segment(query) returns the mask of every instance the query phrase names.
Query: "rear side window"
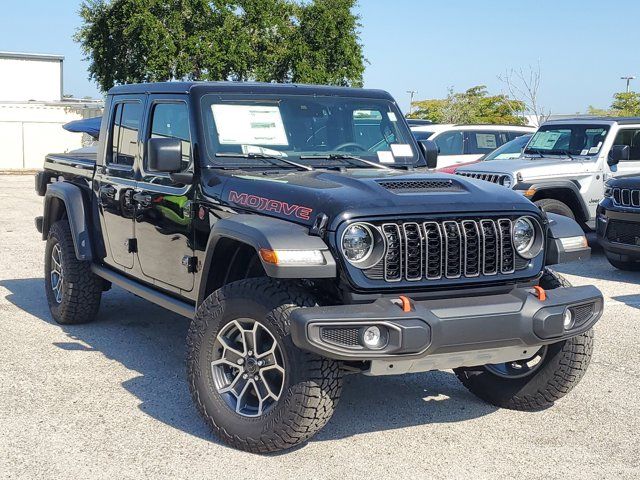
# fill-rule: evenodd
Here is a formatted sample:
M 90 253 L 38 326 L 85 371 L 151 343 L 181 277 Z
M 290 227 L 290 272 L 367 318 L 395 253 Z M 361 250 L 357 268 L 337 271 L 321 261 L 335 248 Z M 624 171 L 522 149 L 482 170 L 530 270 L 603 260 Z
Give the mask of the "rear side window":
M 438 147 L 440 155 L 462 155 L 464 142 L 463 139 L 463 133 L 460 131 L 451 131 L 449 132 L 445 132 L 435 138 L 434 141 Z
M 191 143 L 190 136 L 188 106 L 184 103 L 159 103 L 153 106 L 151 121 L 151 138 L 176 138 L 181 140 L 182 144 L 182 167 L 184 171 L 190 166 Z
M 624 129 L 619 131 L 614 142 L 614 145 L 626 145 L 630 147 L 630 156 L 629 160 L 624 161 L 640 161 L 640 129 Z
M 143 111 L 141 103 L 136 102 L 117 104 L 114 111 L 113 122 L 111 128 L 111 156 L 109 163 L 123 166 L 132 167 L 138 152 L 138 134 Z

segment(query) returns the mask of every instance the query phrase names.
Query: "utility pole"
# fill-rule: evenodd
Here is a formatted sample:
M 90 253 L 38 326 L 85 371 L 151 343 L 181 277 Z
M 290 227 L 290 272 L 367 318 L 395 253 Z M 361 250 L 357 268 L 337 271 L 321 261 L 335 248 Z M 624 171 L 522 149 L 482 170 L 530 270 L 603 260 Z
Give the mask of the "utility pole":
M 626 81 L 626 93 L 629 93 L 630 89 L 630 81 L 635 79 L 637 77 L 633 76 L 623 76 L 619 78 Z
M 412 113 L 414 97 L 418 92 L 413 90 L 410 90 L 405 93 L 408 93 L 410 95 L 410 99 L 409 114 L 411 114 Z

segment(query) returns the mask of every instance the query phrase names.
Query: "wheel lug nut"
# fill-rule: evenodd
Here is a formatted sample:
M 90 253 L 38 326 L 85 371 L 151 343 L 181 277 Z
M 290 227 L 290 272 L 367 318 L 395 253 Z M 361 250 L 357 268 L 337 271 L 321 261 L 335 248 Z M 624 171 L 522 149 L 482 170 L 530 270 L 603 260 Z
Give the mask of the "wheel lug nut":
M 253 355 L 253 351 L 251 350 L 249 350 L 248 353 L 249 356 L 252 356 Z
M 243 358 L 239 358 L 237 361 L 238 366 L 239 365 L 242 365 L 244 363 L 244 359 Z
M 248 374 L 246 373 L 245 372 L 242 376 L 242 378 L 246 380 L 247 378 L 248 380 Z
M 254 378 L 254 380 L 258 381 L 259 380 L 259 376 L 257 375 L 255 375 Z
M 263 360 L 259 360 L 257 363 L 258 366 L 261 367 L 264 365 L 264 361 Z

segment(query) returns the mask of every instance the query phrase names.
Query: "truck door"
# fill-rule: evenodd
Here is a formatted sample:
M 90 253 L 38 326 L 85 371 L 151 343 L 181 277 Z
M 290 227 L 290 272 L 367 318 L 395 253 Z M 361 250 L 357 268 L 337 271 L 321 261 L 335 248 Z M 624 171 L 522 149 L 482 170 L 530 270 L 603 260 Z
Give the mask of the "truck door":
M 618 132 L 614 141 L 614 145 L 626 145 L 630 147 L 630 156 L 629 160 L 621 161 L 612 171 L 612 176 L 628 175 L 640 173 L 640 127 L 633 127 L 631 128 L 621 128 Z
M 146 151 L 141 166 L 140 176 L 133 198 L 136 206 L 135 225 L 138 258 L 143 275 L 150 281 L 154 281 L 186 291 L 192 290 L 194 285 L 192 231 L 192 210 L 193 190 L 192 186 L 174 182 L 166 173 L 148 171 Z M 178 138 L 182 141 L 183 171 L 193 171 L 191 148 L 189 109 L 186 101 L 176 100 L 175 95 L 168 97 L 158 95 L 150 97 L 144 138 Z
M 112 102 L 107 136 L 104 146 L 105 150 L 102 163 L 97 165 L 94 183 L 107 253 L 106 262 L 114 266 L 129 269 L 133 267 L 134 235 L 134 207 L 132 201 L 135 185 L 135 168 L 139 155 L 139 133 L 143 110 L 143 97 L 127 96 Z

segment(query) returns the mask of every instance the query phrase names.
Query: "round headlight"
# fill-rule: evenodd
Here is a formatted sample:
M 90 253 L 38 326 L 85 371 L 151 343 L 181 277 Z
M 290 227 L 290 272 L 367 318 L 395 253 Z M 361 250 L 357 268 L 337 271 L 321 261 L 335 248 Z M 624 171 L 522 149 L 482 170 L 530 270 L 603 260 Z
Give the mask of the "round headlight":
M 507 188 L 511 188 L 512 186 L 512 182 L 510 177 L 508 176 L 504 176 L 501 184 Z
M 347 227 L 342 238 L 342 250 L 347 260 L 352 263 L 357 263 L 365 261 L 372 253 L 374 246 L 374 238 L 370 228 L 366 225 L 362 224 L 354 224 Z
M 543 243 L 539 237 L 538 232 L 533 222 L 533 220 L 527 217 L 519 217 L 513 225 L 513 240 L 514 246 L 517 252 L 521 257 L 529 259 L 533 258 L 541 252 Z

